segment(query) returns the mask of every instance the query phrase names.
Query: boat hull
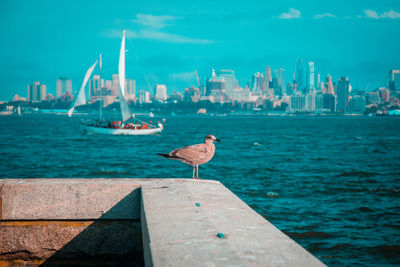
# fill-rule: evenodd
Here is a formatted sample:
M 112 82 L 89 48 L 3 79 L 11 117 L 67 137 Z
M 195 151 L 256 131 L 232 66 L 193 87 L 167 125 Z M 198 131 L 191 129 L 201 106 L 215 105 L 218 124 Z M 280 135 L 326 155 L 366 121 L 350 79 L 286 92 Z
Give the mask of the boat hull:
M 84 125 L 83 126 L 84 130 L 89 133 L 93 133 L 111 135 L 150 135 L 159 133 L 164 129 L 160 127 L 148 129 L 123 129 L 107 128 Z

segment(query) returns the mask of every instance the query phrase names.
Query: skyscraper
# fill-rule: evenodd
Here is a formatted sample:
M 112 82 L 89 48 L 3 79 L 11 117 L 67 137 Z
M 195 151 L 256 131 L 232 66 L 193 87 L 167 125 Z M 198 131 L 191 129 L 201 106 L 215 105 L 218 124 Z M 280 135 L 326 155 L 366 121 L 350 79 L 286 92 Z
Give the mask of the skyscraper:
M 46 90 L 47 88 L 45 84 L 43 84 L 41 85 L 39 81 L 35 81 L 33 85 L 28 85 L 28 101 L 31 102 L 40 102 L 46 99 Z
M 349 82 L 348 77 L 342 77 L 338 80 L 337 89 L 337 111 L 345 113 L 346 112 L 348 108 L 349 88 Z
M 263 83 L 264 77 L 262 73 L 258 72 L 253 74 L 251 82 L 251 86 L 253 93 L 256 93 L 261 94 L 262 92 Z
M 210 95 L 212 90 L 218 90 L 222 91 L 225 90 L 225 79 L 222 77 L 217 77 L 216 73 L 215 75 L 215 71 L 213 68 L 212 73 L 212 77 L 207 80 L 206 91 L 206 96 L 208 96 Z
M 155 99 L 161 101 L 166 101 L 167 99 L 167 89 L 165 85 L 163 84 L 159 84 L 161 85 L 157 85 L 154 87 L 154 91 Z
M 309 61 L 307 65 L 306 78 L 306 88 L 304 92 L 306 93 L 315 91 L 315 71 L 314 62 Z
M 264 79 L 263 86 L 263 95 L 264 95 L 269 92 L 270 86 L 270 84 L 272 81 L 271 69 L 270 66 L 267 66 L 265 69 Z
M 329 94 L 333 95 L 335 94 L 333 85 L 332 81 L 332 77 L 328 74 L 326 77 L 325 82 L 326 93 Z
M 93 96 L 98 96 L 100 95 L 100 91 L 103 86 L 104 88 L 104 79 L 100 79 L 100 75 L 94 75 L 92 80 L 91 78 L 88 83 L 89 85 L 89 96 L 90 100 Z
M 224 79 L 225 81 L 225 90 L 226 94 L 231 95 L 235 87 L 236 83 L 235 75 L 233 70 L 228 70 L 224 69 L 222 70 L 218 70 L 218 75 L 219 77 Z
M 305 82 L 305 73 L 304 62 L 303 60 L 299 60 L 297 63 L 296 67 L 295 76 L 296 86 L 296 90 L 300 92 L 304 92 Z
M 125 94 L 125 98 L 130 100 L 134 100 L 135 99 L 136 89 L 136 84 L 135 80 L 130 79 L 126 79 L 126 85 L 125 90 L 126 90 Z
M 391 91 L 400 91 L 400 70 L 390 70 L 389 73 L 389 84 L 388 86 Z
M 285 86 L 285 70 L 283 68 L 279 68 L 278 70 L 280 82 L 281 89 L 281 93 L 280 96 L 284 95 L 286 93 Z
M 119 75 L 117 74 L 113 74 L 112 77 L 112 85 L 111 94 L 114 96 L 119 96 Z
M 59 77 L 61 78 L 57 79 L 56 86 L 56 98 L 60 98 L 62 96 L 66 93 L 72 95 L 72 80 L 68 79 L 70 78 L 63 77 Z

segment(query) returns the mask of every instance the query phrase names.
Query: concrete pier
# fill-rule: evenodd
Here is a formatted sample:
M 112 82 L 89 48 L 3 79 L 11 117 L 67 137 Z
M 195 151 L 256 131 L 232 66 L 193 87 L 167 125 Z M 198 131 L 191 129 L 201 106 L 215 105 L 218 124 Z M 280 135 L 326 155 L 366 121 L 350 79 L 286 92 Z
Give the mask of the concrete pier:
M 9 266 L 16 266 L 24 264 L 50 266 L 68 265 L 139 266 L 242 266 L 325 266 L 321 262 L 254 211 L 219 182 L 207 180 L 175 179 L 2 179 L 0 183 L 0 265 Z

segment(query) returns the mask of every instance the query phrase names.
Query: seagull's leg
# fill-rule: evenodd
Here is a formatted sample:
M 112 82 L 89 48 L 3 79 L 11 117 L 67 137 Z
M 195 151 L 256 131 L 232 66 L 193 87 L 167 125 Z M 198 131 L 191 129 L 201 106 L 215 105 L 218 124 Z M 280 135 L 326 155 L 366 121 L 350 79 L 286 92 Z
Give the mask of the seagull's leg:
M 194 164 L 193 168 L 193 172 L 192 179 L 195 179 L 195 170 L 196 166 Z
M 196 165 L 196 174 L 198 180 L 199 178 L 198 174 L 199 170 L 199 165 Z

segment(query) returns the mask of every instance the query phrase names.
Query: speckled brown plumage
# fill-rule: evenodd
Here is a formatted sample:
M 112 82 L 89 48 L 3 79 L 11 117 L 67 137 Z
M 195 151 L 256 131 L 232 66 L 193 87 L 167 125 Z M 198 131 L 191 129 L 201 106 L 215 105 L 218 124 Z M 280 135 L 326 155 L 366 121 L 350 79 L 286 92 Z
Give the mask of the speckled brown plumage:
M 216 141 L 220 142 L 221 141 L 212 135 L 207 135 L 204 142 L 205 143 L 193 145 L 181 148 L 176 149 L 167 154 L 156 154 L 169 159 L 179 160 L 183 162 L 193 166 L 193 174 L 192 178 L 194 178 L 195 170 L 197 168 L 197 173 L 196 178 L 198 178 L 198 165 L 205 164 L 213 158 L 215 151 L 215 146 L 213 142 Z

